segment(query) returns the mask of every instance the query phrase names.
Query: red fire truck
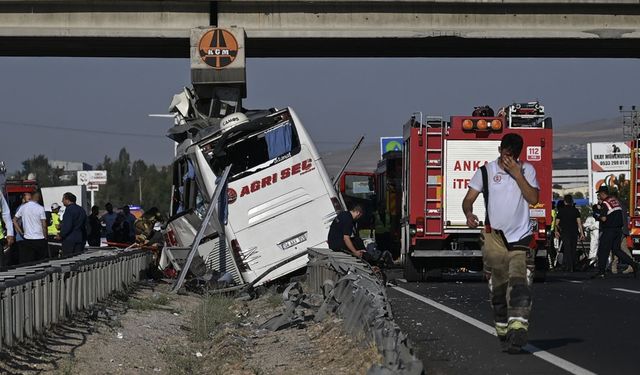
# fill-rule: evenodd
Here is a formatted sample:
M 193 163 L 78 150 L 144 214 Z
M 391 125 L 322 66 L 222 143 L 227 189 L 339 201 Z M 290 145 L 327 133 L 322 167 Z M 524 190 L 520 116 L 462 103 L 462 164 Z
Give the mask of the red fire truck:
M 378 248 L 390 251 L 394 259 L 398 258 L 400 254 L 400 228 L 402 185 L 402 153 L 398 151 L 390 151 L 382 155 L 382 159 L 378 163 L 375 172 L 353 171 L 344 171 L 340 177 L 339 189 L 348 209 L 357 203 L 365 207 L 365 216 L 359 220 L 358 226 L 361 232 L 365 230 L 365 236 L 370 237 L 366 230 L 373 231 Z
M 524 138 L 524 144 L 520 159 L 529 162 L 535 167 L 540 188 L 539 204 L 530 207 L 530 220 L 538 246 L 536 258 L 537 278 L 543 277 L 547 267 L 548 231 L 551 223 L 552 177 L 552 123 L 550 118 L 545 117 L 543 106 L 536 102 L 510 105 L 500 110 L 496 116 L 488 107 L 483 107 L 471 116 L 453 116 L 447 121 L 441 117 L 412 117 L 404 126 L 403 164 L 402 185 L 403 190 L 401 228 L 401 253 L 403 260 L 405 278 L 410 281 L 418 280 L 428 275 L 431 271 L 440 272 L 444 269 L 460 269 L 481 270 L 482 264 L 479 239 L 480 229 L 468 228 L 462 209 L 462 201 L 467 192 L 469 180 L 480 166 L 497 158 L 500 140 L 506 133 L 518 133 Z M 484 200 L 480 197 L 474 204 L 474 212 L 482 222 L 485 216 Z
M 38 189 L 38 185 L 36 181 L 32 179 L 26 180 L 7 180 L 5 183 L 5 187 L 6 199 L 11 212 L 12 217 L 14 216 L 18 208 L 22 203 L 22 197 L 24 193 L 35 193 Z
M 627 244 L 635 259 L 640 255 L 640 139 L 636 139 L 631 142 L 631 161 L 630 159 L 631 177 L 629 207 L 629 213 L 630 217 L 629 224 L 630 235 L 627 239 Z

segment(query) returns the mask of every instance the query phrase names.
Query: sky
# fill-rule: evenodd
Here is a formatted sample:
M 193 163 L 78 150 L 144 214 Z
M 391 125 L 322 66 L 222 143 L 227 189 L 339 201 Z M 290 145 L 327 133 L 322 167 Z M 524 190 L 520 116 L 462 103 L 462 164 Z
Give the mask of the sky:
M 402 135 L 402 126 L 414 112 L 445 116 L 470 114 L 474 106 L 489 104 L 495 109 L 511 103 L 539 100 L 553 118 L 556 129 L 572 124 L 619 117 L 618 105 L 640 105 L 640 59 L 463 59 L 426 58 L 380 59 L 247 59 L 247 97 L 244 101 L 244 108 L 292 107 L 305 125 L 320 151 L 350 149 L 360 135 L 365 135 L 365 144 L 379 144 L 379 137 Z M 95 165 L 106 156 L 116 159 L 120 149 L 125 146 L 132 158 L 159 165 L 171 164 L 174 143 L 163 135 L 172 124 L 172 119 L 148 117 L 152 113 L 166 113 L 173 95 L 190 85 L 189 59 L 46 58 L 38 57 L 16 58 L 0 57 L 0 160 L 4 160 L 9 171 L 20 170 L 22 161 L 40 153 L 52 160 L 82 161 Z

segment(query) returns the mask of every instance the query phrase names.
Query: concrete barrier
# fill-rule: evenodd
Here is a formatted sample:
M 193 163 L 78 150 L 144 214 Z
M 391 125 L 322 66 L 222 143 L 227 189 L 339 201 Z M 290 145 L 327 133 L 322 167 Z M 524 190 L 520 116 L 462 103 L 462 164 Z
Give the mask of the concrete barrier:
M 415 357 L 408 343 L 407 337 L 393 320 L 393 315 L 387 298 L 385 285 L 372 271 L 368 264 L 350 255 L 336 252 L 326 249 L 310 248 L 307 272 L 307 278 L 310 288 L 310 292 L 324 295 L 325 301 L 316 315 L 316 320 L 321 320 L 330 312 L 334 312 L 344 319 L 345 328 L 351 333 L 363 332 L 368 340 L 375 343 L 383 358 L 383 364 L 372 367 L 368 374 L 423 374 L 423 363 Z
M 11 347 L 40 335 L 48 328 L 69 318 L 79 311 L 87 308 L 106 297 L 113 292 L 122 290 L 127 286 L 140 280 L 143 271 L 147 269 L 151 259 L 151 253 L 141 250 L 113 250 L 94 249 L 70 258 L 56 259 L 37 264 L 0 272 L 0 350 Z

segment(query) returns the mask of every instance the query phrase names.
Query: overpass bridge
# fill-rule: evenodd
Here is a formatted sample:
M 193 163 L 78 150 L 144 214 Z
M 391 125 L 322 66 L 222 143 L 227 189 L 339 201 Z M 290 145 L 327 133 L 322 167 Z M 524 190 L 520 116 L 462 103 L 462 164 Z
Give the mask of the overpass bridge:
M 246 57 L 635 57 L 640 56 L 640 0 L 468 0 L 356 1 L 331 0 L 317 1 L 205 1 L 195 0 L 79 1 L 75 0 L 47 1 L 16 1 L 0 1 L 0 56 L 189 57 L 190 29 L 198 26 L 241 27 L 246 28 Z

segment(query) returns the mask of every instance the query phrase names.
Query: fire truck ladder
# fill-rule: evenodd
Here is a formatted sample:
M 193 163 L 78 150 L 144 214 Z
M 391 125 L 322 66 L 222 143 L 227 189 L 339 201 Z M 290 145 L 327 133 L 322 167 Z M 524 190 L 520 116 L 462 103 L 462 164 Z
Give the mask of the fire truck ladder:
M 443 229 L 442 185 L 444 168 L 443 158 L 444 136 L 446 129 L 446 125 L 441 117 L 435 116 L 426 116 L 426 137 L 425 160 L 426 171 L 425 176 L 425 189 L 426 189 L 424 210 L 425 224 L 425 235 L 442 235 Z
M 638 216 L 637 212 L 640 210 L 640 148 L 640 139 L 636 139 L 632 141 L 632 149 L 631 151 L 633 167 L 632 172 L 632 178 L 633 184 L 632 188 L 633 200 L 631 203 L 633 206 L 630 212 L 631 216 Z

